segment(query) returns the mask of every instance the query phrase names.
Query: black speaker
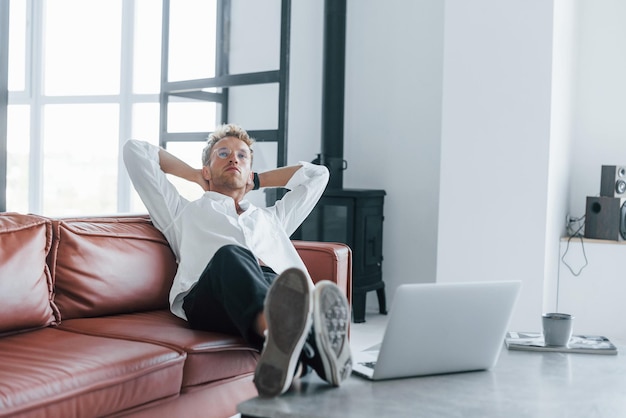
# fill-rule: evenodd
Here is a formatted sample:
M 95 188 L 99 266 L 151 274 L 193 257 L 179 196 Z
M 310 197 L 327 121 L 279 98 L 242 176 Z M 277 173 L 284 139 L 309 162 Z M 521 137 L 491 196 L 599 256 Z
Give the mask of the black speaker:
M 626 197 L 626 166 L 607 166 L 603 165 L 601 175 L 601 184 L 600 195 L 607 197 Z
M 618 241 L 626 239 L 626 198 L 607 197 L 601 196 L 599 197 L 587 197 L 586 204 L 585 227 L 585 237 L 590 238 L 611 240 Z

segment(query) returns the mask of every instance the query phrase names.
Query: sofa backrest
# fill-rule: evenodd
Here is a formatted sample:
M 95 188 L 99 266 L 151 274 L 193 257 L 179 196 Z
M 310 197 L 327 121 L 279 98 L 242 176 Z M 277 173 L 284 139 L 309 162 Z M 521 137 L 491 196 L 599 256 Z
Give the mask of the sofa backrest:
M 177 267 L 176 259 L 164 236 L 154 227 L 147 215 L 137 216 L 83 217 L 77 218 L 51 219 L 39 216 L 13 213 L 0 213 L 0 335 L 15 333 L 57 324 L 66 319 L 101 316 L 169 308 L 169 292 Z M 314 280 L 333 280 L 351 296 L 351 260 L 349 248 L 342 244 L 318 243 L 294 241 Z
M 52 230 L 50 220 L 38 216 L 13 213 L 0 213 L 0 335 L 20 331 L 39 328 L 58 323 L 59 319 L 58 311 L 51 299 L 52 291 L 52 281 L 50 272 L 46 262 L 52 243 Z
M 91 317 L 168 308 L 168 295 L 177 266 L 175 257 L 163 235 L 153 226 L 147 216 L 114 216 L 116 217 L 58 219 L 52 221 L 54 239 L 48 262 L 50 266 L 55 287 L 54 301 L 60 312 L 62 320 L 83 317 Z

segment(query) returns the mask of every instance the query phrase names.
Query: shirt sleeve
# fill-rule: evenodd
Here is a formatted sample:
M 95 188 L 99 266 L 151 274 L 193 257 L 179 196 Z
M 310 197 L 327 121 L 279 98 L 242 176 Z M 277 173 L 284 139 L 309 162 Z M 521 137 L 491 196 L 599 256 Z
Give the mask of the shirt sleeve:
M 174 185 L 168 181 L 165 173 L 161 170 L 159 162 L 159 147 L 144 141 L 130 139 L 124 144 L 123 157 L 126 168 L 133 185 L 147 209 L 153 223 L 165 236 L 177 256 L 179 252 L 179 239 L 174 223 L 176 217 L 188 202 L 178 192 Z
M 285 231 L 289 236 L 293 234 L 314 208 L 325 189 L 329 179 L 329 173 L 327 167 L 320 165 L 316 165 L 306 162 L 299 162 L 302 167 L 296 171 L 285 186 L 289 190 L 274 206 L 275 214 L 279 219 L 284 227 Z

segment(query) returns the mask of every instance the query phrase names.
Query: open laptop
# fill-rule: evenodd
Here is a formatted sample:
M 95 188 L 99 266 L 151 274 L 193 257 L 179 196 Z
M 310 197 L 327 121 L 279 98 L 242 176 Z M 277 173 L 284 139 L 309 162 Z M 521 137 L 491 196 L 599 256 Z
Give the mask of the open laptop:
M 519 281 L 409 284 L 399 286 L 394 297 L 383 339 L 381 344 L 353 354 L 353 373 L 372 380 L 377 380 L 428 375 L 489 369 L 494 366 L 498 358 L 521 284 Z

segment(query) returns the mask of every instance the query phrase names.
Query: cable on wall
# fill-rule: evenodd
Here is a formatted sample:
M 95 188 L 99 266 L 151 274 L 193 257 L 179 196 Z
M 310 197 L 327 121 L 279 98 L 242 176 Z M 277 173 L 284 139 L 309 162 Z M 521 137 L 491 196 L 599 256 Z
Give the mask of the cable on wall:
M 561 258 L 561 260 L 563 263 L 570 271 L 575 277 L 579 276 L 584 268 L 588 265 L 588 261 L 585 250 L 582 230 L 583 230 L 585 223 L 584 224 L 585 214 L 581 217 L 577 218 L 573 218 L 567 217 L 567 230 L 569 237 L 567 243 L 566 248 Z M 579 238 L 580 240 L 582 252 L 584 259 L 584 263 L 576 273 L 571 266 L 565 261 L 565 257 L 567 254 L 569 249 L 570 243 L 573 238 Z M 580 221 L 580 225 L 574 230 L 571 225 L 578 223 Z

